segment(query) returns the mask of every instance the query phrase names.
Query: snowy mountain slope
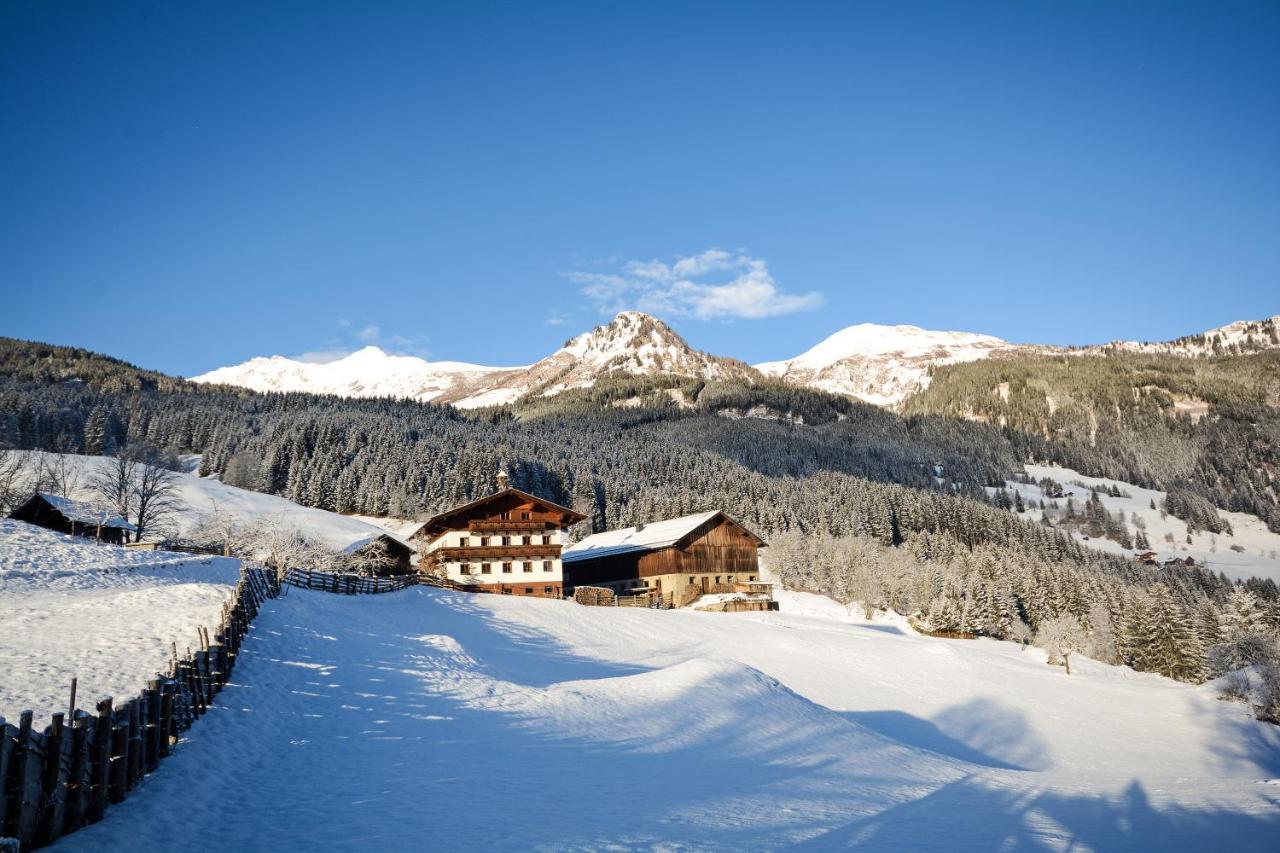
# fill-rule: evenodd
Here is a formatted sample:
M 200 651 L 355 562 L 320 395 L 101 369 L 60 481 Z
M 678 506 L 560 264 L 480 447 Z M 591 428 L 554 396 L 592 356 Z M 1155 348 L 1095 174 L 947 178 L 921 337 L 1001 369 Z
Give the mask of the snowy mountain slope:
M 1260 783 L 1280 776 L 1280 733 L 1191 687 L 1082 660 L 1070 678 L 1038 652 L 995 641 L 951 642 L 920 637 L 889 623 L 860 621 L 824 598 L 787 596 L 781 613 L 730 615 L 582 607 L 569 603 L 415 590 L 358 598 L 297 590 L 268 604 L 244 648 L 234 682 L 145 789 L 108 813 L 107 819 L 59 842 L 64 850 L 161 849 L 175 837 L 199 837 L 211 851 L 250 849 L 419 850 L 426 839 L 437 849 L 845 849 L 856 844 L 876 850 L 1268 850 L 1280 828 L 1275 786 Z M 192 789 L 218 790 L 217 797 L 190 798 Z
M 1160 512 L 1167 493 L 1108 478 L 1090 477 L 1060 466 L 1026 464 L 1023 469 L 1033 480 L 1050 479 L 1062 484 L 1065 495 L 1071 496 L 1080 508 L 1089 497 L 1091 489 L 1117 487 L 1129 496 L 1114 497 L 1099 491 L 1099 498 L 1108 512 L 1123 511 L 1131 528 L 1140 518 L 1150 543 L 1159 560 L 1190 557 L 1215 572 L 1222 572 L 1235 581 L 1251 577 L 1268 578 L 1280 583 L 1280 534 L 1269 531 L 1260 519 L 1250 514 L 1219 510 L 1219 515 L 1230 523 L 1233 532 L 1214 534 L 1203 531 L 1192 534 L 1192 543 L 1186 543 L 1187 527 L 1182 519 Z M 1011 493 L 1018 492 L 1025 502 L 1044 500 L 1050 502 L 1038 485 L 1008 481 L 1005 486 Z M 1131 556 L 1137 551 L 1123 549 L 1118 543 L 1102 538 L 1091 538 L 1085 544 L 1105 551 Z M 1039 519 L 1039 509 L 1028 510 L 1027 518 Z M 1060 506 L 1065 506 L 1066 496 L 1057 500 Z M 1084 539 L 1077 530 L 1076 539 Z M 1166 541 L 1171 534 L 1174 542 Z M 1158 509 L 1150 509 L 1153 502 Z
M 1169 354 L 1195 357 L 1222 354 L 1234 351 L 1243 353 L 1280 348 L 1280 314 L 1269 318 L 1257 321 L 1239 321 L 1201 333 L 1165 342 L 1116 341 L 1105 345 L 1086 348 L 1087 352 L 1099 352 L 1111 350 L 1159 354 Z
M 353 397 L 406 397 L 426 402 L 450 403 L 462 408 L 507 404 L 531 392 L 547 396 L 571 389 L 590 387 L 603 376 L 617 372 L 636 375 L 665 374 L 715 380 L 755 381 L 764 376 L 885 406 L 894 406 L 929 384 L 932 366 L 1008 355 L 1045 353 L 1098 354 L 1116 350 L 1168 353 L 1193 356 L 1225 351 L 1250 351 L 1280 346 L 1280 316 L 1262 321 L 1243 321 L 1167 343 L 1114 342 L 1110 344 L 1076 348 L 1011 343 L 989 335 L 929 330 L 909 325 L 889 326 L 865 323 L 844 328 L 797 357 L 754 365 L 696 351 L 665 323 L 641 312 L 625 311 L 609 323 L 571 339 L 561 349 L 531 365 L 522 367 L 488 367 L 458 362 L 429 362 L 413 357 L 389 355 L 371 346 L 330 364 L 310 364 L 273 356 L 218 369 L 195 377 L 193 381 L 222 383 L 264 391 L 301 391 Z
M 81 708 L 108 696 L 131 697 L 169 660 L 171 642 L 184 648 L 195 643 L 197 625 L 217 625 L 221 607 L 239 578 L 239 560 L 156 552 L 138 552 L 65 535 L 17 521 L 0 519 L 0 716 L 14 721 L 22 710 L 33 710 L 39 720 L 66 709 L 70 680 L 77 677 Z
M 589 387 L 606 374 L 618 372 L 637 375 L 666 374 L 714 379 L 754 379 L 758 375 L 747 364 L 694 351 L 676 332 L 660 320 L 638 312 L 621 312 L 609 323 L 575 337 L 550 356 L 526 367 L 497 368 L 454 362 L 429 362 L 413 357 L 388 355 L 376 347 L 368 347 L 329 364 L 302 363 L 280 357 L 256 358 L 237 366 L 220 368 L 193 378 L 195 382 L 228 384 L 263 391 L 291 391 L 330 394 L 351 397 L 406 397 L 425 402 L 451 403 L 461 408 L 509 403 L 532 391 L 548 396 L 568 389 Z
M 785 360 L 754 365 L 760 372 L 787 382 L 860 399 L 877 405 L 892 406 L 928 384 L 932 365 L 978 360 L 996 355 L 1038 349 L 1012 344 L 991 336 L 962 332 L 932 331 L 909 325 L 887 326 L 872 324 L 859 324 L 840 330 L 801 355 Z
M 430 362 L 416 357 L 391 355 L 374 346 L 369 346 L 336 361 L 322 364 L 301 362 L 278 356 L 254 359 L 239 365 L 220 368 L 192 378 L 195 382 L 233 385 L 261 392 L 301 392 L 349 397 L 380 397 L 409 398 L 424 402 L 449 402 L 483 392 L 491 383 L 511 374 L 519 373 L 523 368 L 498 368 L 450 361 Z
M 385 532 L 382 527 L 351 517 L 314 508 L 305 507 L 281 497 L 245 490 L 222 483 L 215 479 L 199 477 L 193 474 L 176 473 L 176 501 L 181 510 L 173 518 L 177 535 L 185 535 L 199 525 L 214 509 L 246 526 L 263 519 L 278 520 L 282 527 L 295 529 L 305 537 L 334 550 L 341 550 L 356 541 Z M 108 462 L 105 457 L 70 455 L 65 457 L 71 461 L 79 474 L 79 485 L 73 497 L 85 500 L 93 499 L 89 484 L 95 471 Z

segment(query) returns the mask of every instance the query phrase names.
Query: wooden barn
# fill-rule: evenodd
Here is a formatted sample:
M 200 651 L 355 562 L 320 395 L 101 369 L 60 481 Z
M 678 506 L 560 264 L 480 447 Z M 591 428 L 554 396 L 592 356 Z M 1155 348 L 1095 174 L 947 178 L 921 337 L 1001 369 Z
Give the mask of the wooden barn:
M 114 544 L 123 544 L 128 538 L 128 534 L 136 531 L 136 527 L 123 518 L 86 503 L 39 491 L 11 513 L 10 518 L 67 534 L 87 537 Z
M 412 547 L 395 536 L 388 533 L 369 536 L 352 543 L 343 549 L 343 554 L 359 566 L 361 573 L 376 576 L 406 575 L 411 573 L 410 561 L 414 553 Z
M 561 597 L 564 587 L 561 555 L 568 527 L 584 519 L 584 514 L 507 485 L 506 475 L 498 474 L 498 492 L 438 514 L 425 522 L 412 538 L 420 553 L 419 570 L 457 583 L 486 587 L 488 591 L 510 594 Z
M 649 592 L 671 597 L 675 605 L 704 593 L 737 591 L 745 586 L 763 587 L 759 580 L 758 549 L 767 545 L 761 538 L 719 510 L 701 513 L 593 535 L 568 548 L 563 555 L 567 589 L 583 586 L 604 586 L 623 594 Z

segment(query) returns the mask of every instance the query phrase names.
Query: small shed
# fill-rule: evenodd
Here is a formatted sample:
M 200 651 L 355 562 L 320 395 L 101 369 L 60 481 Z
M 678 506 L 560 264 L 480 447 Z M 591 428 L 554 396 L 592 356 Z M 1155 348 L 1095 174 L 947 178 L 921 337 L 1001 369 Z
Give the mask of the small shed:
M 71 535 L 83 536 L 115 544 L 123 544 L 131 532 L 136 533 L 137 528 L 122 517 L 80 501 L 76 501 L 46 492 L 38 492 L 10 514 L 10 518 Z
M 380 576 L 410 574 L 410 559 L 414 552 L 413 548 L 399 538 L 388 533 L 371 535 L 355 541 L 344 548 L 342 553 L 354 562 L 359 563 L 362 573 Z

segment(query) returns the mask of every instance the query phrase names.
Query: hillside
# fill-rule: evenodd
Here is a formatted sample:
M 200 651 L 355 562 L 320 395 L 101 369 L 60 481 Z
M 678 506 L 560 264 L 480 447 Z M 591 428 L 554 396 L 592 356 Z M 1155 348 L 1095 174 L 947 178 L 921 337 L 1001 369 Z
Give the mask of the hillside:
M 199 837 L 212 852 L 246 849 L 418 850 L 426 837 L 443 849 L 472 847 L 481 835 L 486 849 L 846 849 L 934 849 L 940 837 L 954 851 L 1159 849 L 1264 851 L 1280 830 L 1273 787 L 1280 776 L 1280 734 L 1193 687 L 1081 660 L 1069 678 L 1038 650 L 992 641 L 955 642 L 921 637 L 893 621 L 864 622 L 824 598 L 787 595 L 781 612 L 748 616 L 581 607 L 577 604 L 418 590 L 357 598 L 296 590 L 268 604 L 218 705 L 139 795 L 110 811 L 107 819 L 60 842 L 69 851 L 165 846 L 175 837 Z M 475 791 L 487 803 L 523 802 L 534 792 L 562 792 L 554 808 L 460 808 L 455 793 Z M 192 798 L 192 789 L 219 791 L 219 796 Z
M 0 519 L 0 676 L 0 717 L 15 721 L 22 710 L 33 710 L 39 720 L 66 709 L 71 678 L 78 678 L 82 708 L 108 696 L 130 696 L 169 662 L 172 642 L 184 648 L 196 644 L 196 626 L 217 624 L 222 606 L 239 578 L 239 560 L 158 552 L 133 552 L 115 545 L 102 545 L 12 520 Z

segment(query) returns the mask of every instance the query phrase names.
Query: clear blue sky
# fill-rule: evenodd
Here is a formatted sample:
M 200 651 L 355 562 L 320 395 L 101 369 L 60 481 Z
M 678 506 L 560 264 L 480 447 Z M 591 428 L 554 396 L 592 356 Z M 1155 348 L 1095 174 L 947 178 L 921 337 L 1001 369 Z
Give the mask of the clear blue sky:
M 654 308 L 699 348 L 756 361 L 791 356 L 847 324 L 876 321 L 985 332 L 1020 341 L 1083 343 L 1123 337 L 1166 338 L 1280 309 L 1280 3 L 815 3 L 567 3 L 5 2 L 0 9 L 0 334 L 82 346 L 186 375 L 258 355 L 343 351 L 374 341 L 392 350 L 495 364 L 531 362 L 620 306 Z

